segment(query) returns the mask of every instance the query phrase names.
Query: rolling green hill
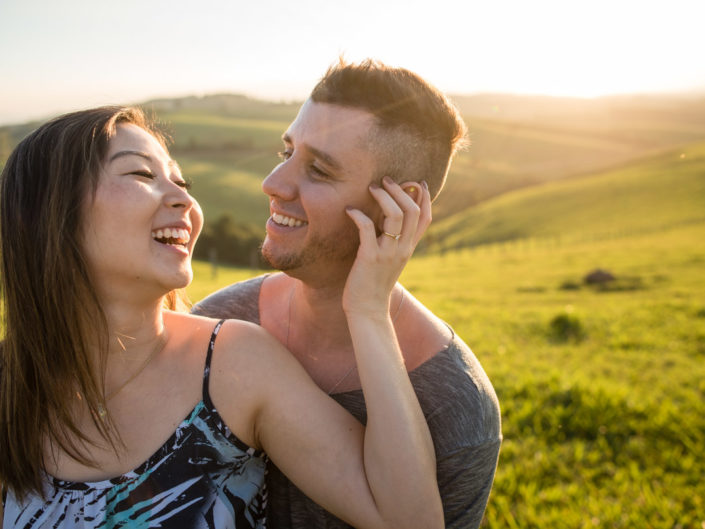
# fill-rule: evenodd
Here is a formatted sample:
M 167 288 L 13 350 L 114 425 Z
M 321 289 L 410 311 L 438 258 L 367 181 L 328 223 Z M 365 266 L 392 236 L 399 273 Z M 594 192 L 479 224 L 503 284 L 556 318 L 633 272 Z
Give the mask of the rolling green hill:
M 591 174 L 624 164 L 628 161 L 670 150 L 678 146 L 705 140 L 705 99 L 701 96 L 616 96 L 591 99 L 557 98 L 552 97 L 488 94 L 452 97 L 468 124 L 472 145 L 468 151 L 459 155 L 452 168 L 446 189 L 435 205 L 435 217 L 439 219 L 510 190 L 568 177 Z
M 458 248 L 510 240 L 536 238 L 588 239 L 611 237 L 619 234 L 661 230 L 675 225 L 705 221 L 705 143 L 698 143 L 675 151 L 635 162 L 616 169 L 589 177 L 575 178 L 510 192 L 437 222 L 428 231 L 428 249 Z
M 590 175 L 699 140 L 705 142 L 705 99 L 675 96 L 621 97 L 590 100 L 565 99 L 531 96 L 479 95 L 454 97 L 469 127 L 471 147 L 456 158 L 452 167 L 446 189 L 434 205 L 434 218 L 439 221 L 512 190 L 540 185 L 546 182 Z M 155 112 L 175 139 L 171 152 L 194 183 L 193 193 L 202 205 L 208 223 L 227 213 L 237 223 L 250 224 L 260 231 L 267 216 L 267 200 L 260 190 L 261 181 L 277 163 L 276 153 L 280 148 L 280 136 L 297 113 L 299 104 L 261 101 L 233 94 L 148 101 L 143 106 Z M 26 124 L 0 127 L 0 167 L 16 143 L 38 124 Z M 454 238 L 444 246 L 459 244 Z M 438 238 L 444 230 L 433 230 Z M 505 231 L 502 237 L 514 236 Z

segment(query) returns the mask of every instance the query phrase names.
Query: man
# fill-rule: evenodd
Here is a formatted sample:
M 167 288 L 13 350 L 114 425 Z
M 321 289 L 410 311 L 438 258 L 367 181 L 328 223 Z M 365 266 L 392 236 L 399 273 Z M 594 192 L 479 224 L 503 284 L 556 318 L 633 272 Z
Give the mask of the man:
M 358 229 L 346 214 L 348 205 L 362 210 L 376 223 L 380 237 L 397 237 L 382 230 L 383 217 L 371 195 L 386 177 L 398 183 L 420 206 L 425 192 L 435 199 L 444 183 L 452 156 L 464 139 L 466 129 L 455 107 L 439 92 L 412 72 L 369 61 L 354 65 L 341 62 L 326 73 L 283 136 L 282 161 L 263 182 L 263 189 L 270 199 L 270 217 L 261 253 L 278 272 L 235 284 L 207 297 L 193 308 L 195 313 L 218 317 L 246 319 L 264 327 L 291 351 L 321 388 L 364 423 L 366 412 L 344 313 L 342 293 L 359 244 Z M 437 474 L 447 527 L 465 529 L 479 526 L 493 481 L 501 439 L 499 407 L 493 388 L 473 353 L 450 328 L 397 283 L 391 297 L 390 312 L 409 374 L 432 433 L 437 459 Z M 274 467 L 267 478 L 270 489 L 269 517 L 272 528 L 337 528 L 350 527 L 324 511 L 300 492 Z

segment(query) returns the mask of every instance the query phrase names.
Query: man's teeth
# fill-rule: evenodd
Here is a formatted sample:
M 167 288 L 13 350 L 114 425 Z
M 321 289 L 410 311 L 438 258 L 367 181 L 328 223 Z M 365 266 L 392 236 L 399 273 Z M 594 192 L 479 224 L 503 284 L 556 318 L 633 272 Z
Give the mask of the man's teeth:
M 190 240 L 190 234 L 186 229 L 178 228 L 165 228 L 151 232 L 152 238 L 160 242 L 171 244 L 177 244 L 186 245 Z
M 307 222 L 297 219 L 285 216 L 277 213 L 273 213 L 272 218 L 274 222 L 280 225 L 292 227 L 297 227 L 308 224 Z

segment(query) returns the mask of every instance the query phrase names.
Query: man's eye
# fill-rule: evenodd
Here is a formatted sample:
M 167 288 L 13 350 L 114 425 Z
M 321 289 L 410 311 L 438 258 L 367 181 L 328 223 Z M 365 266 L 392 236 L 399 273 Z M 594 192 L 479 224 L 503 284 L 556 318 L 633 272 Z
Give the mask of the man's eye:
M 289 150 L 284 150 L 286 151 L 281 151 L 276 154 L 283 160 L 287 160 L 292 156 L 292 152 Z
M 324 171 L 317 167 L 316 165 L 312 164 L 310 167 L 310 171 L 316 176 L 320 178 L 327 178 L 329 175 Z

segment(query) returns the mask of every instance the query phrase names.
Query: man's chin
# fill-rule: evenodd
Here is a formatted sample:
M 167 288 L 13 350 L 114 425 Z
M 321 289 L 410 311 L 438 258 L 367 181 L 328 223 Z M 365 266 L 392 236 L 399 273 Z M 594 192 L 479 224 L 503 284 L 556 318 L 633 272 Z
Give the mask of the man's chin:
M 290 271 L 299 268 L 303 265 L 301 257 L 298 255 L 277 255 L 272 252 L 264 245 L 261 249 L 261 254 L 266 263 L 274 269 L 284 272 Z
M 355 259 L 360 240 L 353 233 L 350 238 L 340 237 L 325 239 L 312 239 L 304 248 L 300 248 L 296 251 L 287 252 L 284 248 L 278 247 L 270 239 L 265 239 L 261 247 L 261 253 L 264 260 L 273 268 L 291 275 L 296 275 L 296 272 L 306 273 L 311 267 L 317 268 L 322 265 L 330 270 L 349 269 Z

